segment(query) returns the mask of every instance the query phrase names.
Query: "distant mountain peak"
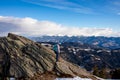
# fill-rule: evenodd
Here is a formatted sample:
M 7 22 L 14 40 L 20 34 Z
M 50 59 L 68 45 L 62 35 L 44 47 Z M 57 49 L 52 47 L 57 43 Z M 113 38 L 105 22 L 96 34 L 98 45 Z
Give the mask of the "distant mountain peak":
M 108 49 L 113 49 L 120 48 L 120 37 L 110 37 L 98 36 L 94 37 L 96 36 L 88 36 L 90 37 L 82 36 L 73 36 L 69 37 L 65 36 L 45 36 L 41 37 L 32 37 L 31 39 L 38 42 L 62 42 L 60 43 L 68 42 L 83 43 L 91 45 L 93 45 Z

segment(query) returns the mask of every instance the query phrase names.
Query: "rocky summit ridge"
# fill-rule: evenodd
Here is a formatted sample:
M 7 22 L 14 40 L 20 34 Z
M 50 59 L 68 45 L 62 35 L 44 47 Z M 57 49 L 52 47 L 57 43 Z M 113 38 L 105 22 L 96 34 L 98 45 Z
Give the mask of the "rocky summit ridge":
M 9 76 L 13 76 L 17 78 L 26 78 L 30 79 L 30 78 L 35 76 L 37 74 L 43 74 L 47 72 L 53 72 L 57 73 L 54 75 L 68 75 L 72 77 L 76 76 L 85 77 L 89 78 L 96 79 L 95 77 L 84 69 L 76 65 L 66 61 L 61 58 L 59 62 L 56 62 L 56 56 L 53 50 L 49 49 L 42 45 L 36 42 L 34 42 L 24 37 L 20 36 L 10 33 L 9 33 L 7 37 L 1 37 L 0 40 L 0 76 L 8 77 Z

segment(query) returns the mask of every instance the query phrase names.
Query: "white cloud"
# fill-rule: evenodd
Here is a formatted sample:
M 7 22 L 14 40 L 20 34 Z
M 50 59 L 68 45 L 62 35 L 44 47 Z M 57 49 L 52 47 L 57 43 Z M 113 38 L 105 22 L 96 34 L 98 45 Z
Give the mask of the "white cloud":
M 31 17 L 20 18 L 12 17 L 0 16 L 0 36 L 5 35 L 7 35 L 8 32 L 11 32 L 23 35 L 30 36 L 34 36 L 49 35 L 59 35 L 64 36 L 62 35 L 74 36 L 72 35 L 77 36 L 82 36 L 80 35 L 87 36 L 120 36 L 118 33 L 119 32 L 114 32 L 112 29 L 108 28 L 101 29 L 99 28 L 100 29 L 96 28 L 85 28 L 73 27 L 69 27 L 63 26 L 63 25 L 48 21 L 39 21 L 35 19 L 29 18 Z
M 104 13 L 108 14 L 112 13 L 113 14 L 117 14 L 115 13 L 120 12 L 120 0 L 97 0 L 99 1 L 95 0 L 20 0 L 22 1 L 37 5 L 48 7 L 53 8 L 64 10 L 75 12 L 85 14 L 91 14 L 95 15 L 106 14 Z
M 70 1 L 66 0 L 22 0 L 22 1 L 34 4 L 48 7 L 53 8 L 65 10 L 67 10 L 79 13 L 88 14 L 95 14 L 95 13 L 91 8 L 84 6 L 81 5 L 75 2 Z M 81 1 L 80 0 L 80 2 L 81 2 Z

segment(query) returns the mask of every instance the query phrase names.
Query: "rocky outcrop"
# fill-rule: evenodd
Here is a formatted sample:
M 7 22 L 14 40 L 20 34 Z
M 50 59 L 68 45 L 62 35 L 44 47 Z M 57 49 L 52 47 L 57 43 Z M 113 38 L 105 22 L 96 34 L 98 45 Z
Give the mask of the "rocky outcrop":
M 75 76 L 86 77 L 94 78 L 94 79 L 96 78 L 85 70 L 76 65 L 73 64 L 66 61 L 61 58 L 59 62 L 56 62 L 56 58 L 55 52 L 38 43 L 32 41 L 24 37 L 20 36 L 10 33 L 9 32 L 8 37 L 6 37 L 0 38 L 0 55 L 2 55 L 0 61 L 1 67 L 0 65 L 1 75 L 4 76 L 15 76 L 17 78 L 23 77 L 28 78 L 34 77 L 34 75 L 38 73 L 40 74 L 46 72 L 51 72 L 53 71 L 57 73 L 56 75 L 69 75 L 73 77 Z

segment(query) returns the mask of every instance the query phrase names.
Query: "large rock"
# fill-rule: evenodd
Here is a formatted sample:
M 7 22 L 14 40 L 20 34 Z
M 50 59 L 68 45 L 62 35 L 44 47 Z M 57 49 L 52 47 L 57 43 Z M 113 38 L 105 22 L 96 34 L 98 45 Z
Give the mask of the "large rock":
M 14 76 L 18 78 L 22 77 L 29 78 L 33 77 L 35 74 L 39 73 L 43 73 L 47 71 L 49 72 L 54 71 L 60 75 L 62 74 L 63 75 L 77 76 L 84 77 L 95 78 L 94 76 L 89 73 L 85 70 L 76 65 L 73 64 L 66 61 L 61 58 L 59 62 L 56 62 L 56 58 L 55 52 L 38 43 L 32 41 L 24 37 L 20 36 L 10 33 L 9 32 L 8 37 L 6 37 L 0 38 L 0 55 L 2 55 L 0 60 L 2 67 L 0 67 L 1 72 L 2 76 Z

